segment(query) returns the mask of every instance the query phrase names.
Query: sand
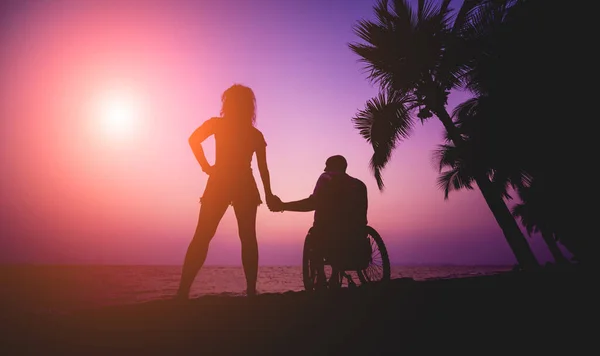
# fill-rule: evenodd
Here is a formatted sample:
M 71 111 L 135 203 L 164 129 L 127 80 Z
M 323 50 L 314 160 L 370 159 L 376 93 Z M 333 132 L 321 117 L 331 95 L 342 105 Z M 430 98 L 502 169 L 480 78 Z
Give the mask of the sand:
M 149 354 L 242 355 L 367 355 L 464 352 L 474 352 L 481 355 L 539 353 L 574 353 L 595 343 L 597 318 L 594 306 L 598 302 L 595 281 L 589 273 L 577 268 L 547 269 L 535 273 L 513 272 L 489 276 L 433 281 L 393 280 L 389 283 L 320 294 L 297 292 L 278 294 L 262 294 L 252 298 L 242 297 L 206 296 L 183 303 L 171 301 L 157 301 L 78 312 L 68 315 L 38 316 L 3 312 L 1 344 L 2 354 L 145 355 Z

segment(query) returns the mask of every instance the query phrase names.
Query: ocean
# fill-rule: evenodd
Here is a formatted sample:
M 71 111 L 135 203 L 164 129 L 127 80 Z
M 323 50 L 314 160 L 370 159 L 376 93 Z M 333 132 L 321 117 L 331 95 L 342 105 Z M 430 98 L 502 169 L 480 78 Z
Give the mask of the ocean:
M 15 312 L 23 311 L 34 313 L 67 313 L 72 311 L 114 305 L 130 304 L 154 300 L 171 298 L 177 290 L 181 270 L 181 266 L 110 266 L 64 265 L 53 266 L 41 265 L 6 265 L 0 267 L 0 301 L 3 309 Z M 237 296 L 243 295 L 245 288 L 245 280 L 242 266 L 204 266 L 196 279 L 190 295 L 192 298 L 207 295 Z M 391 278 L 411 278 L 418 280 L 449 278 L 459 278 L 480 275 L 486 275 L 510 270 L 513 266 L 391 266 Z M 259 293 L 279 293 L 303 290 L 301 266 L 260 266 L 257 287 Z

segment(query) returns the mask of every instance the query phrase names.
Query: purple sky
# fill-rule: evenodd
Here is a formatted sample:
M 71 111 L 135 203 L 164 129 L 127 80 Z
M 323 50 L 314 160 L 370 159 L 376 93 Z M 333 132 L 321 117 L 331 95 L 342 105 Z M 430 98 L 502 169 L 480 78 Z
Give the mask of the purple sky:
M 478 190 L 453 193 L 447 202 L 436 185 L 437 174 L 431 152 L 442 139 L 442 125 L 434 119 L 416 127 L 410 140 L 401 144 L 384 172 L 386 190 L 379 192 L 367 165 L 373 151 L 352 126 L 351 118 L 377 90 L 366 81 L 361 65 L 346 44 L 356 40 L 351 28 L 359 18 L 372 18 L 372 1 L 157 1 L 2 1 L 0 20 L 0 176 L 0 262 L 180 264 L 194 230 L 199 206 L 198 201 L 206 181 L 187 144 L 188 135 L 204 120 L 219 113 L 221 92 L 235 82 L 250 86 L 256 93 L 258 109 L 257 127 L 265 134 L 273 191 L 284 200 L 297 200 L 310 194 L 328 156 L 343 153 L 349 161 L 348 173 L 365 181 L 369 190 L 369 221 L 383 236 L 393 263 L 403 264 L 512 264 L 515 259 Z M 312 213 L 270 213 L 265 205 L 259 207 L 258 228 L 261 264 L 299 265 L 304 236 L 312 221 Z M 228 210 L 211 245 L 207 264 L 240 264 L 239 242 L 233 212 Z M 550 258 L 540 237 L 529 239 L 541 262 Z M 465 93 L 452 93 L 450 109 L 467 97 Z M 205 146 L 209 158 L 215 153 L 210 139 Z M 115 110 L 124 114 L 113 121 Z

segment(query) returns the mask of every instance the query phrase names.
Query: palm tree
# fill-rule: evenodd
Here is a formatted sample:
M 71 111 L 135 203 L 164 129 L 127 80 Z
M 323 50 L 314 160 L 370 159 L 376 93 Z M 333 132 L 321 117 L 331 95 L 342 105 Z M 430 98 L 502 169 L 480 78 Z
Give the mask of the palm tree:
M 440 175 L 438 183 L 445 193 L 446 200 L 450 191 L 464 188 L 471 189 L 478 174 L 488 177 L 494 189 L 504 198 L 509 199 L 513 198 L 508 194 L 508 187 L 518 189 L 528 186 L 531 182 L 534 170 L 529 162 L 531 158 L 527 148 L 522 143 L 522 126 L 506 125 L 507 117 L 511 118 L 516 116 L 507 114 L 502 109 L 507 106 L 506 100 L 511 94 L 510 90 L 503 93 L 496 93 L 493 98 L 488 96 L 481 96 L 467 100 L 456 107 L 452 114 L 453 121 L 463 136 L 463 141 L 460 147 L 456 147 L 448 137 L 435 153 L 439 166 Z
M 539 232 L 546 243 L 554 259 L 557 264 L 565 264 L 569 262 L 558 247 L 555 237 L 555 229 L 552 225 L 554 218 L 552 208 L 554 206 L 553 202 L 546 201 L 549 194 L 539 187 L 535 179 L 529 187 L 524 187 L 520 189 L 519 194 L 522 202 L 514 206 L 512 210 L 514 216 L 519 217 L 523 225 L 526 229 L 529 235 Z
M 555 205 L 553 201 L 548 201 L 548 192 L 541 192 L 536 188 L 535 179 L 528 185 L 524 185 L 520 181 L 518 192 L 522 202 L 514 206 L 512 210 L 513 216 L 520 218 L 522 224 L 530 237 L 534 233 L 540 233 L 557 264 L 565 264 L 569 261 L 563 254 L 557 244 L 555 230 L 552 222 L 559 221 L 560 217 L 549 212 Z M 463 150 L 459 150 L 451 144 L 444 144 L 439 146 L 434 155 L 439 163 L 440 175 L 438 179 L 438 185 L 444 192 L 444 198 L 448 200 L 449 194 L 452 190 L 473 189 L 474 169 L 482 169 L 481 165 L 473 161 L 473 152 L 477 152 L 476 145 L 469 143 L 463 146 Z M 513 198 L 507 192 L 504 181 L 501 177 L 497 183 L 499 192 L 509 199 Z M 499 171 L 488 168 L 493 176 L 498 176 Z M 491 182 L 495 182 L 494 177 Z M 507 178 L 501 173 L 502 177 Z
M 573 193 L 573 186 L 589 189 L 580 179 L 574 158 L 582 153 L 576 146 L 564 140 L 570 136 L 566 122 L 573 115 L 564 115 L 564 107 L 570 107 L 562 92 L 556 90 L 556 78 L 569 71 L 554 54 L 558 48 L 544 45 L 554 40 L 554 26 L 547 18 L 556 18 L 557 14 L 540 16 L 547 12 L 546 4 L 540 0 L 529 0 L 516 3 L 492 18 L 500 18 L 502 26 L 496 26 L 495 31 L 488 31 L 479 55 L 466 73 L 468 88 L 477 96 L 457 106 L 452 116 L 455 124 L 465 139 L 464 149 L 458 150 L 449 139 L 437 152 L 441 174 L 438 182 L 446 195 L 453 189 L 472 188 L 474 177 L 469 171 L 478 169 L 488 176 L 498 191 L 507 198 L 511 198 L 506 192 L 509 185 L 519 193 L 529 191 L 535 181 L 535 201 L 544 200 L 544 209 L 552 214 L 535 214 L 540 219 L 535 224 L 546 225 L 551 222 L 553 233 L 544 228 L 547 245 L 552 250 L 556 240 L 562 243 L 580 263 L 590 264 L 596 260 L 593 243 L 595 227 L 583 226 L 591 220 L 580 213 L 587 208 L 580 202 L 582 195 Z M 549 72 L 541 62 L 554 69 Z M 561 11 L 554 7 L 549 12 Z
M 521 202 L 513 207 L 512 212 L 514 216 L 520 219 L 529 236 L 535 233 L 540 233 L 548 247 L 556 263 L 561 264 L 569 263 L 560 250 L 556 242 L 555 223 L 562 218 L 555 213 L 556 205 L 548 191 L 544 190 L 534 178 L 520 171 L 511 171 L 514 167 L 507 168 L 494 163 L 493 155 L 481 154 L 487 150 L 478 143 L 489 141 L 484 138 L 476 139 L 477 135 L 469 135 L 460 151 L 450 143 L 439 145 L 433 156 L 439 163 L 440 176 L 438 178 L 438 185 L 444 192 L 444 198 L 448 200 L 449 194 L 452 190 L 473 189 L 474 175 L 475 170 L 485 170 L 500 193 L 507 199 L 513 199 L 507 192 L 507 185 L 516 188 Z M 475 101 L 473 99 L 457 107 L 453 116 L 463 116 L 466 108 Z
M 540 184 L 523 168 L 527 164 L 517 155 L 513 155 L 516 150 L 513 146 L 524 148 L 514 138 L 519 134 L 507 135 L 497 135 L 501 129 L 497 126 L 506 121 L 494 115 L 502 110 L 497 106 L 504 101 L 493 100 L 485 95 L 477 98 L 472 98 L 457 106 L 452 115 L 455 123 L 463 135 L 465 143 L 458 149 L 448 139 L 434 151 L 434 157 L 439 164 L 438 186 L 444 191 L 444 198 L 448 199 L 451 190 L 473 189 L 474 179 L 478 171 L 489 177 L 496 190 L 506 199 L 513 199 L 508 193 L 508 186 L 517 189 L 522 203 L 515 206 L 512 211 L 514 216 L 520 218 L 529 235 L 539 231 L 557 263 L 568 262 L 558 247 L 554 238 L 554 230 L 550 225 L 552 221 L 557 221 L 557 215 L 548 213 L 554 205 L 547 191 L 540 189 Z M 495 97 L 503 97 L 510 92 L 503 94 L 498 92 Z
M 445 199 L 447 199 L 451 190 L 472 189 L 476 169 L 483 171 L 490 179 L 500 194 L 509 199 L 513 199 L 507 192 L 508 186 L 516 189 L 522 203 L 516 205 L 512 210 L 514 216 L 520 218 L 523 225 L 530 236 L 539 231 L 557 263 L 564 263 L 568 261 L 557 246 L 555 235 L 557 230 L 556 225 L 563 218 L 558 214 L 556 201 L 550 193 L 547 179 L 538 171 L 525 168 L 531 166 L 522 156 L 515 153 L 524 149 L 519 137 L 520 128 L 512 135 L 497 135 L 502 129 L 496 126 L 506 121 L 496 117 L 495 113 L 503 111 L 498 106 L 506 101 L 491 100 L 487 96 L 469 99 L 455 108 L 453 116 L 455 122 L 466 139 L 460 150 L 448 142 L 439 146 L 433 155 L 439 163 L 440 176 L 437 183 L 444 191 Z M 528 172 L 535 172 L 537 179 Z M 502 97 L 501 93 L 497 93 L 496 97 Z M 512 94 L 507 90 L 506 95 Z M 498 136 L 503 140 L 497 140 Z
M 446 108 L 449 91 L 464 86 L 463 79 L 473 64 L 471 59 L 476 57 L 478 48 L 474 45 L 487 27 L 480 26 L 485 22 L 476 21 L 483 11 L 491 12 L 498 6 L 483 0 L 465 0 L 454 17 L 449 7 L 450 0 L 444 0 L 438 5 L 428 0 L 419 0 L 417 11 L 413 11 L 407 1 L 395 0 L 391 5 L 385 0 L 381 0 L 374 6 L 376 21 L 360 20 L 354 30 L 363 43 L 350 43 L 350 49 L 357 54 L 366 65 L 369 80 L 380 85 L 381 93 L 366 103 L 366 107 L 358 112 L 353 121 L 363 137 L 372 145 L 374 151 L 370 164 L 379 188 L 384 188 L 381 172 L 389 160 L 392 152 L 398 142 L 409 137 L 415 121 L 436 117 L 440 120 L 451 143 L 461 151 L 466 144 L 464 136 L 456 126 Z M 500 227 L 518 262 L 524 269 L 535 268 L 539 265 L 530 247 L 498 190 L 482 170 L 473 170 L 473 178 Z

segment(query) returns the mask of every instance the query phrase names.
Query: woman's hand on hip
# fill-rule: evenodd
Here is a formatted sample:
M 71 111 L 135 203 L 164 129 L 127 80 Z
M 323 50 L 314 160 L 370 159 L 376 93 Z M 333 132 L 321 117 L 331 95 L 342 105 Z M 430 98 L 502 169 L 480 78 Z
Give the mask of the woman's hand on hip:
M 205 167 L 202 169 L 206 174 L 210 176 L 214 174 L 215 170 L 215 166 L 214 165 L 210 165 L 206 167 Z

